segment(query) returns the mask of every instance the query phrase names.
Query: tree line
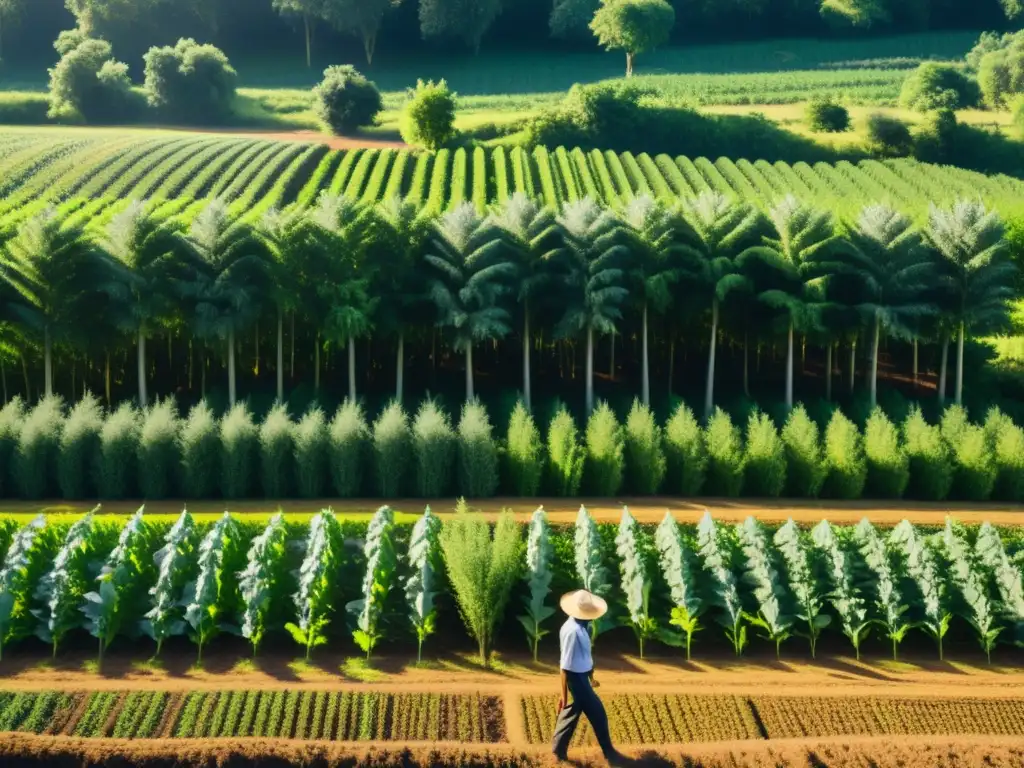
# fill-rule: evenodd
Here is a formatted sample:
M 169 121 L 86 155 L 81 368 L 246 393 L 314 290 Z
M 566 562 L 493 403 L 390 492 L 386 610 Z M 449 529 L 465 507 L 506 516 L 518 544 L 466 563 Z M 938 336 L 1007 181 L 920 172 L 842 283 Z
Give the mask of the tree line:
M 933 206 L 923 228 L 886 204 L 867 205 L 855 220 L 847 222 L 791 195 L 762 210 L 711 191 L 670 206 L 643 195 L 614 210 L 587 198 L 552 210 L 519 193 L 484 213 L 465 202 L 436 217 L 399 198 L 372 205 L 324 192 L 313 207 L 272 210 L 255 222 L 232 216 L 223 201 L 210 201 L 187 226 L 143 202 L 126 203 L 103 224 L 51 208 L 23 221 L 0 250 L 0 315 L 6 348 L 23 359 L 34 350 L 42 351 L 45 395 L 53 394 L 54 346 L 77 358 L 107 354 L 109 395 L 109 352 L 135 343 L 139 405 L 148 404 L 147 341 L 177 331 L 225 355 L 229 402 L 237 401 L 236 358 L 241 337 L 273 318 L 277 398 L 284 400 L 286 318 L 289 322 L 294 361 L 296 315 L 312 331 L 314 389 L 319 390 L 322 351 L 329 347 L 347 353 L 348 398 L 357 399 L 356 341 L 373 336 L 389 345 L 396 356 L 395 398 L 403 399 L 406 337 L 430 328 L 431 359 L 436 359 L 437 331 L 464 363 L 466 401 L 475 398 L 475 352 L 518 334 L 522 355 L 521 392 L 528 409 L 532 402 L 531 362 L 538 349 L 563 339 L 584 345 L 586 413 L 594 411 L 594 343 L 603 335 L 635 334 L 640 349 L 640 401 L 649 406 L 651 326 L 670 340 L 698 336 L 708 339 L 703 416 L 710 417 L 715 403 L 716 354 L 721 337 L 743 345 L 743 388 L 748 389 L 750 338 L 767 338 L 784 343 L 785 406 L 793 407 L 796 339 L 824 348 L 826 395 L 831 399 L 834 349 L 864 334 L 870 347 L 867 381 L 872 405 L 876 402 L 879 349 L 883 337 L 940 345 L 939 398 L 945 397 L 949 343 L 957 344 L 953 399 L 962 402 L 965 340 L 969 334 L 990 332 L 1006 323 L 1016 271 L 1007 254 L 1004 222 L 980 202 L 960 201 L 946 210 Z

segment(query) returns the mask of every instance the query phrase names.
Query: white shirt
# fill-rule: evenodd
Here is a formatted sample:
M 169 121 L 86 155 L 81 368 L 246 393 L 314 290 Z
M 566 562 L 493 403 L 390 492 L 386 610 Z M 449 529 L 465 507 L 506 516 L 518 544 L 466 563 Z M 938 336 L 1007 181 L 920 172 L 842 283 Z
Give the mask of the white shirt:
M 561 655 L 560 668 L 566 671 L 584 674 L 592 671 L 593 665 L 589 630 L 580 625 L 575 619 L 569 618 L 562 626 L 560 632 L 560 639 Z

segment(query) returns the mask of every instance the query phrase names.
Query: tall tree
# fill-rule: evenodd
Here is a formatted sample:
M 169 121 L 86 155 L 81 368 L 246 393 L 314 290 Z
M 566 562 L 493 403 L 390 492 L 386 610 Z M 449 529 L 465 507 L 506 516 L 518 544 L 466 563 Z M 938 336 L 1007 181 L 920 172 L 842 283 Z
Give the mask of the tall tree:
M 641 398 L 644 405 L 650 406 L 650 376 L 649 372 L 648 315 L 651 306 L 656 312 L 663 313 L 671 301 L 671 287 L 680 277 L 678 229 L 677 219 L 668 208 L 648 195 L 640 195 L 629 201 L 624 207 L 621 214 L 627 236 L 631 271 L 638 283 L 642 318 L 641 350 L 642 358 Z
M 297 17 L 302 20 L 304 33 L 307 69 L 312 67 L 312 40 L 313 28 L 316 21 L 323 18 L 326 11 L 325 3 L 333 0 L 272 0 L 272 6 L 275 11 L 284 15 Z
M 787 350 L 785 400 L 787 411 L 793 406 L 794 331 L 818 326 L 817 314 L 824 301 L 824 283 L 822 267 L 818 260 L 824 249 L 833 244 L 837 237 L 832 214 L 802 203 L 790 194 L 769 208 L 768 217 L 774 229 L 774 237 L 764 236 L 764 244 L 746 249 L 737 259 L 746 274 L 753 275 L 759 300 L 783 313 L 787 329 Z M 759 266 L 766 267 L 759 281 L 757 274 Z
M 962 404 L 964 339 L 968 332 L 992 329 L 1004 324 L 1008 316 L 1008 301 L 1014 297 L 1015 266 L 1006 258 L 1005 226 L 998 213 L 987 209 L 983 203 L 961 200 L 948 209 L 941 209 L 932 204 L 925 234 L 928 243 L 939 256 L 944 275 L 943 281 L 953 300 L 949 307 L 949 318 L 953 323 L 957 337 L 957 359 L 955 403 Z
M 317 207 L 311 215 L 320 235 L 317 258 L 323 266 L 321 272 L 311 271 L 311 277 L 315 280 L 320 309 L 317 320 L 327 340 L 347 345 L 348 360 L 349 399 L 356 401 L 356 375 L 355 340 L 369 334 L 373 327 L 373 314 L 379 300 L 370 294 L 372 268 L 367 257 L 378 228 L 374 209 L 343 196 L 325 194 L 321 196 Z
M 419 15 L 421 32 L 424 38 L 436 37 L 461 39 L 478 54 L 482 39 L 502 10 L 502 0 L 420 0 Z
M 877 404 L 877 378 L 879 349 L 881 333 L 908 340 L 912 338 L 914 321 L 934 310 L 924 295 L 928 285 L 936 279 L 934 263 L 922 248 L 920 236 L 909 219 L 886 205 L 868 205 L 862 211 L 849 235 L 850 249 L 836 249 L 839 270 L 849 269 L 858 278 L 864 294 L 856 305 L 869 325 L 871 344 L 869 386 L 871 407 Z
M 761 216 L 753 206 L 732 200 L 717 192 L 705 191 L 695 198 L 683 202 L 684 215 L 692 233 L 686 255 L 697 256 L 688 260 L 688 269 L 706 297 L 711 299 L 711 330 L 705 391 L 704 418 L 710 419 L 714 405 L 714 389 L 720 305 L 732 291 L 749 290 L 752 284 L 742 272 L 736 258 L 760 229 Z
M 594 333 L 613 333 L 622 317 L 622 307 L 628 298 L 627 277 L 629 250 L 622 242 L 621 224 L 614 215 L 589 198 L 565 204 L 558 220 L 566 234 L 566 246 L 556 268 L 556 281 L 565 291 L 561 294 L 564 310 L 555 332 L 564 338 L 583 332 L 586 336 L 586 409 L 589 416 L 594 407 L 593 362 Z
M 0 276 L 8 285 L 6 314 L 42 341 L 44 356 L 44 384 L 46 397 L 53 393 L 53 344 L 82 337 L 86 331 L 85 320 L 90 312 L 102 311 L 100 287 L 109 277 L 99 253 L 80 226 L 70 223 L 51 207 L 29 219 L 19 229 L 16 236 L 5 244 L 0 255 Z
M 675 11 L 672 5 L 664 0 L 602 0 L 601 6 L 597 11 L 590 25 L 600 44 L 608 50 L 620 50 L 626 53 L 626 77 L 633 76 L 635 56 L 654 49 L 667 42 L 675 22 Z
M 465 202 L 443 216 L 437 224 L 425 260 L 435 275 L 431 283 L 431 296 L 437 308 L 439 324 L 453 328 L 455 349 L 464 352 L 466 357 L 466 401 L 474 399 L 473 359 L 472 354 L 474 342 L 502 338 L 510 332 L 509 312 L 499 301 L 509 292 L 516 275 L 516 267 L 507 257 L 506 246 L 500 230 L 490 219 L 480 217 L 472 203 Z
M 378 36 L 385 14 L 400 4 L 402 0 L 322 0 L 325 17 L 335 28 L 344 33 L 357 35 L 362 40 L 367 63 L 372 64 Z
M 236 401 L 236 339 L 238 334 L 247 330 L 258 317 L 267 273 L 268 256 L 265 249 L 248 225 L 233 221 L 224 202 L 214 199 L 194 219 L 187 233 L 179 235 L 180 251 L 185 271 L 179 283 L 181 292 L 191 311 L 191 324 L 196 335 L 205 340 L 218 339 L 227 343 L 229 403 L 233 406 Z
M 173 236 L 153 215 L 145 205 L 133 200 L 125 209 L 112 217 L 100 240 L 100 245 L 116 267 L 113 274 L 117 290 L 115 297 L 117 304 L 124 311 L 120 314 L 118 325 L 135 336 L 137 340 L 138 403 L 144 408 L 148 405 L 146 353 L 147 335 L 173 310 L 169 287 L 173 274 L 175 250 Z
M 550 278 L 550 264 L 558 255 L 563 243 L 560 228 L 556 222 L 554 214 L 547 208 L 543 208 L 522 193 L 516 193 L 492 213 L 492 219 L 503 231 L 517 271 L 518 298 L 523 316 L 523 394 L 525 407 L 532 410 L 531 363 L 531 300 Z

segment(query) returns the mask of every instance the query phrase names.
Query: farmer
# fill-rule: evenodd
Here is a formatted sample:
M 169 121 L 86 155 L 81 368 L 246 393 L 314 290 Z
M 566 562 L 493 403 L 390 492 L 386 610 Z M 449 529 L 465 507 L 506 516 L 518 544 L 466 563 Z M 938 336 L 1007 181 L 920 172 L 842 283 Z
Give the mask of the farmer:
M 560 696 L 552 746 L 553 753 L 559 761 L 567 760 L 567 752 L 581 715 L 585 715 L 590 723 L 606 759 L 613 767 L 625 762 L 612 745 L 606 711 L 592 684 L 593 664 L 591 650 L 590 623 L 607 613 L 606 601 L 584 589 L 566 594 L 561 598 L 560 606 L 569 617 L 560 630 Z M 572 704 L 569 703 L 569 691 L 572 695 Z

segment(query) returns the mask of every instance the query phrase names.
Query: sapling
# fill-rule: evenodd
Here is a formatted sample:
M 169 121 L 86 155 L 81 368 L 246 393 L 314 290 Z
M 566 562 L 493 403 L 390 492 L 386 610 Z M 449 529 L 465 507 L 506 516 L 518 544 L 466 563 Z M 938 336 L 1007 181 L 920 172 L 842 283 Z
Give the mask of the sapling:
M 823 612 L 824 597 L 821 583 L 815 572 L 815 552 L 792 518 L 778 529 L 773 537 L 774 543 L 785 564 L 789 589 L 795 599 L 797 607 L 797 617 L 806 625 L 806 632 L 794 632 L 808 639 L 813 660 L 816 655 L 816 644 L 821 633 L 831 622 L 831 616 Z
M 641 542 L 639 525 L 628 509 L 624 507 L 615 543 L 622 570 L 622 588 L 626 595 L 626 603 L 631 623 L 638 640 L 641 660 L 644 656 L 644 641 L 654 635 L 657 629 L 657 623 L 650 615 L 650 599 L 651 581 L 648 574 Z
M 550 631 L 543 628 L 543 623 L 555 613 L 555 609 L 546 604 L 553 575 L 552 564 L 554 553 L 550 538 L 550 529 L 542 506 L 533 513 L 527 536 L 525 580 L 529 591 L 523 600 L 527 612 L 517 617 L 526 631 L 535 663 L 538 658 L 538 648 L 540 640 Z
M 684 633 L 687 661 L 691 659 L 691 648 L 693 635 L 702 629 L 700 618 L 706 607 L 700 596 L 693 570 L 700 567 L 694 561 L 694 554 L 682 536 L 677 523 L 667 511 L 655 534 L 655 543 L 657 547 L 663 576 L 670 589 L 673 606 L 669 623 Z
M 405 584 L 406 599 L 410 612 L 410 620 L 417 635 L 418 646 L 417 663 L 422 662 L 422 649 L 425 639 L 434 632 L 436 621 L 436 608 L 434 602 L 440 554 L 438 539 L 441 525 L 439 519 L 432 514 L 428 505 L 423 514 L 413 528 L 409 548 L 409 562 L 412 572 Z
M 356 617 L 356 627 L 353 633 L 353 638 L 358 646 L 367 654 L 367 660 L 383 635 L 381 621 L 384 605 L 395 579 L 397 564 L 393 540 L 394 514 L 390 507 L 382 506 L 375 513 L 369 525 L 364 546 L 366 569 L 362 586 L 362 597 L 347 604 L 346 610 Z
M 707 509 L 698 524 L 698 545 L 703 567 L 709 576 L 713 585 L 712 602 L 724 610 L 724 615 L 716 616 L 715 620 L 724 627 L 726 636 L 732 644 L 736 655 L 740 656 L 748 641 L 747 628 L 744 622 L 745 615 L 733 568 L 733 544 L 729 539 L 728 532 L 720 528 L 711 516 Z
M 767 639 L 775 644 L 778 659 L 781 644 L 792 635 L 793 617 L 787 611 L 789 598 L 782 578 L 775 565 L 769 539 L 762 525 L 753 517 L 748 517 L 743 524 L 737 526 L 737 535 L 745 560 L 744 580 L 751 585 L 759 609 L 756 615 L 746 615 L 750 624 L 764 630 Z

